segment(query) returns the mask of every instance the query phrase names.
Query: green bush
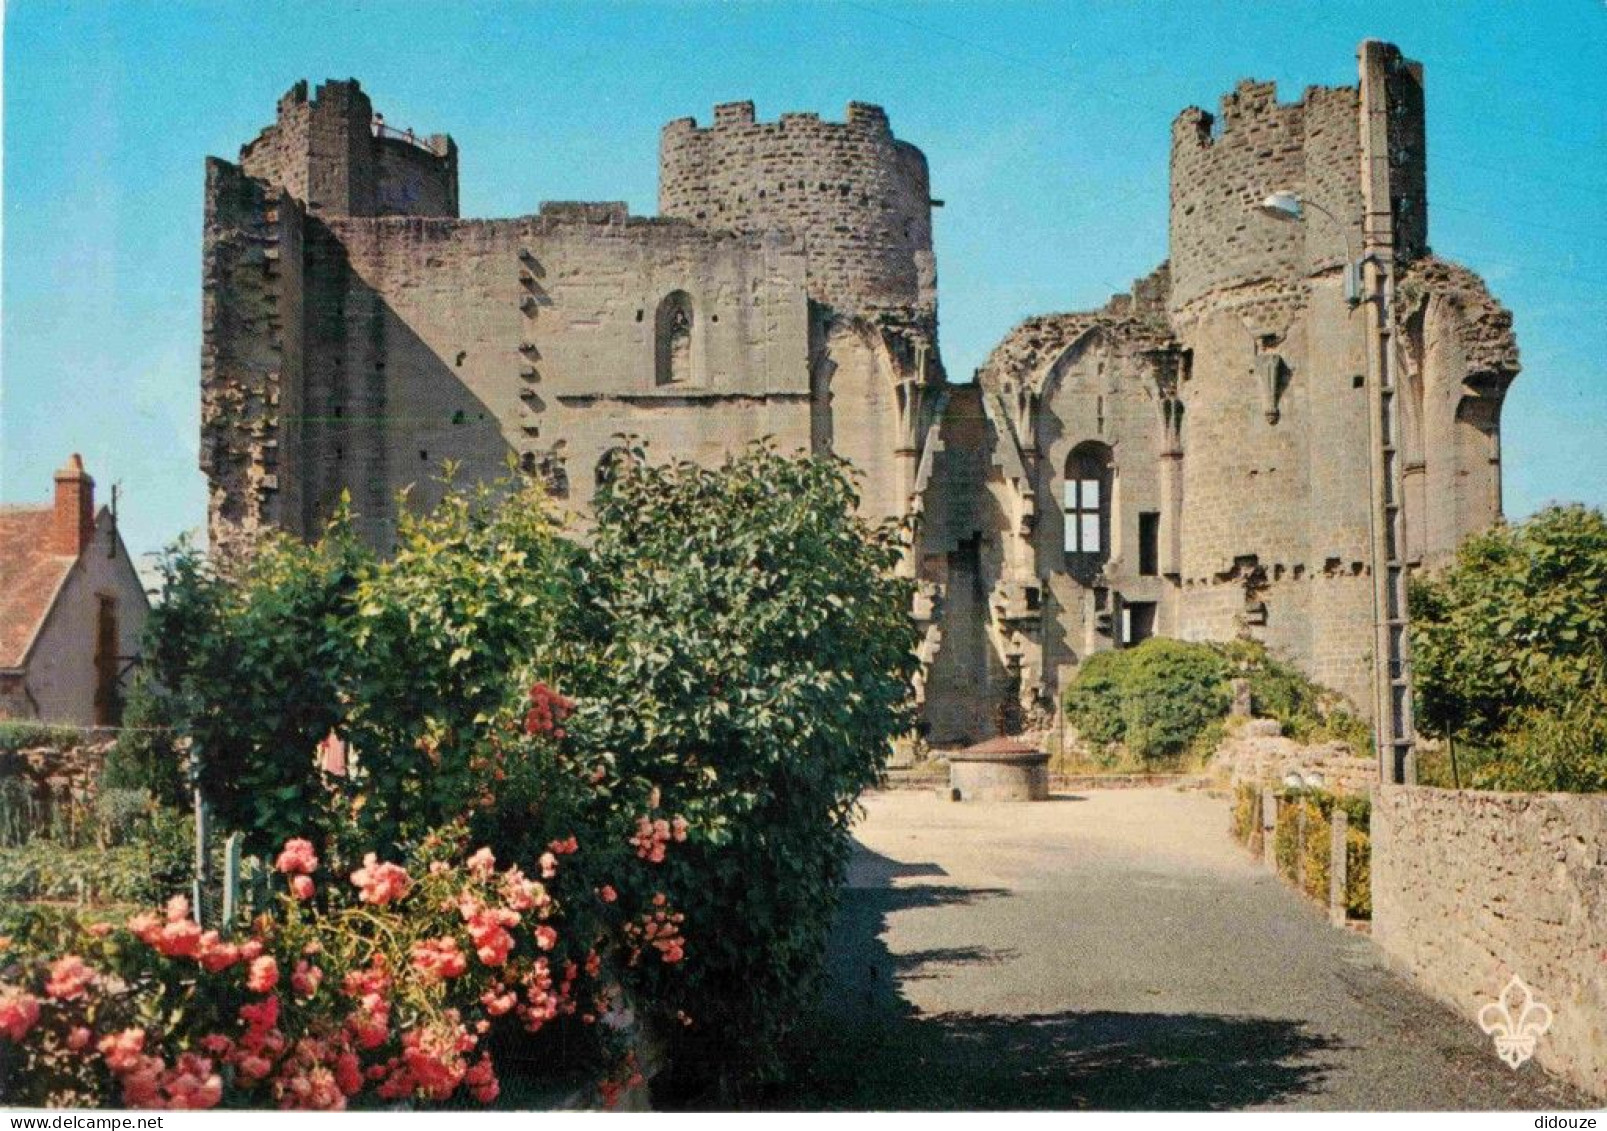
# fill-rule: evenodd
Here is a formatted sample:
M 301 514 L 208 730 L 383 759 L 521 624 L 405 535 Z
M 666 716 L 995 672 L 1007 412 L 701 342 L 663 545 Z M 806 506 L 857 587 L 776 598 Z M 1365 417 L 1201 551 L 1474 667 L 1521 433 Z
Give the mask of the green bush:
M 826 940 L 850 850 L 848 830 L 860 791 L 875 783 L 891 741 L 914 725 L 909 695 L 918 639 L 909 617 L 912 585 L 894 576 L 902 535 L 891 525 L 872 527 L 852 517 L 857 501 L 841 461 L 790 460 L 756 447 L 718 469 L 632 462 L 595 498 L 596 530 L 584 566 L 588 601 L 577 719 L 600 747 L 614 752 L 621 775 L 648 779 L 703 832 L 674 860 L 681 902 L 705 949 L 687 972 L 696 1027 L 677 1034 L 686 1048 L 678 1063 L 708 1072 L 769 1067 L 780 1037 L 817 988 Z
M 172 731 L 171 701 L 154 686 L 150 676 L 144 671 L 137 676 L 128 696 L 123 718 L 123 727 L 107 756 L 102 770 L 100 788 L 144 791 L 164 804 L 179 807 L 187 805 L 189 789 L 186 760 L 175 748 Z
M 534 867 L 551 838 L 576 835 L 585 867 L 630 847 L 640 819 L 683 816 L 687 834 L 661 866 L 665 894 L 686 915 L 687 961 L 672 985 L 643 963 L 632 988 L 639 1004 L 672 1018 L 683 1007 L 697 1024 L 674 1027 L 681 1063 L 734 1075 L 772 1066 L 780 1037 L 815 989 L 850 846 L 848 829 L 860 791 L 874 783 L 892 739 L 911 730 L 910 683 L 916 667 L 911 583 L 894 577 L 902 534 L 857 520 L 855 491 L 840 460 L 786 459 L 758 446 L 716 469 L 625 460 L 596 498 L 586 546 L 561 537 L 535 488 L 452 492 L 435 512 L 402 520 L 395 556 L 383 562 L 359 544 L 342 514 L 314 546 L 269 537 L 245 566 L 225 576 L 182 548 L 167 560 L 167 595 L 154 619 L 151 674 L 176 733 L 198 749 L 203 787 L 223 825 L 245 832 L 250 850 L 269 853 L 290 836 L 308 836 L 335 862 L 368 850 L 391 856 L 436 827 L 460 819 L 503 860 Z M 575 700 L 555 744 L 531 746 L 522 726 L 533 682 Z M 346 778 L 322 773 L 313 748 L 333 729 L 350 743 L 354 771 Z
M 11 754 L 23 749 L 40 748 L 65 749 L 81 742 L 85 733 L 82 728 L 25 721 L 5 720 L 0 722 L 0 754 Z
M 1607 685 L 1596 684 L 1565 703 L 1552 707 L 1526 707 L 1515 713 L 1502 733 L 1500 749 L 1471 772 L 1473 783 L 1482 788 L 1517 791 L 1607 792 Z
M 121 840 L 108 847 L 97 845 L 74 847 L 39 837 L 20 845 L 0 848 L 0 903 L 19 903 L 38 900 L 83 902 L 92 904 L 131 903 L 149 905 L 164 901 L 175 893 L 188 891 L 193 870 L 193 821 L 179 812 L 147 804 L 139 814 L 126 816 Z
M 1099 748 L 1122 742 L 1130 752 L 1147 761 L 1183 753 L 1226 715 L 1229 707 L 1228 664 L 1211 646 L 1154 637 L 1134 648 L 1097 653 L 1086 661 L 1067 692 L 1065 702 L 1068 717 L 1085 741 Z
M 1467 780 L 1498 789 L 1599 791 L 1607 779 L 1607 709 L 1603 709 L 1607 673 L 1607 519 L 1600 510 L 1577 505 L 1547 508 L 1519 524 L 1498 526 L 1465 542 L 1452 565 L 1433 577 L 1415 579 L 1410 591 L 1417 720 L 1424 732 L 1453 740 Z
M 1273 657 L 1259 641 L 1236 640 L 1215 645 L 1237 674 L 1249 681 L 1252 710 L 1255 715 L 1277 720 L 1288 737 L 1300 743 L 1342 741 L 1363 757 L 1370 751 L 1371 733 L 1366 722 L 1354 712 L 1342 696 L 1317 684 L 1292 665 Z

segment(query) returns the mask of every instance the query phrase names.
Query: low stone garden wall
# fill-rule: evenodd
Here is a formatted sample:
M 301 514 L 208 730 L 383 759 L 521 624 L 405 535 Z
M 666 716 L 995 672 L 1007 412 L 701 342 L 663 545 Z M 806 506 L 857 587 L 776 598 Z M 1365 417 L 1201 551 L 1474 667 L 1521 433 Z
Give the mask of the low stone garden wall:
M 1365 796 L 1377 779 L 1377 767 L 1372 759 L 1358 756 L 1343 742 L 1328 742 L 1305 745 L 1283 735 L 1279 722 L 1269 719 L 1247 719 L 1233 727 L 1212 756 L 1211 769 L 1216 775 L 1227 777 L 1230 785 L 1244 784 L 1279 786 L 1295 773 L 1306 784 L 1332 793 Z
M 1515 975 L 1552 1011 L 1552 1025 L 1534 1042 L 1534 1060 L 1593 1093 L 1607 1098 L 1607 796 L 1456 791 L 1422 787 L 1384 786 L 1375 795 L 1372 815 L 1374 938 L 1429 991 L 1475 1022 Z

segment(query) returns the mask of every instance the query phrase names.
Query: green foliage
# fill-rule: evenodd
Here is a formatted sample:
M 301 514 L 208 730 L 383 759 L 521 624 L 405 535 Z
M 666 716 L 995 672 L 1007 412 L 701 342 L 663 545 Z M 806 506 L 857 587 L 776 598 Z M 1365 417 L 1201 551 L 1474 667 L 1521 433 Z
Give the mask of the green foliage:
M 912 726 L 909 695 L 917 639 L 908 614 L 911 584 L 892 576 L 901 552 L 894 527 L 871 527 L 853 517 L 856 498 L 840 461 L 786 459 L 758 446 L 717 469 L 629 461 L 595 500 L 596 528 L 586 563 L 585 663 L 577 669 L 577 731 L 614 756 L 619 777 L 644 779 L 662 790 L 665 807 L 689 817 L 694 836 L 668 866 L 699 947 L 690 956 L 688 1009 L 700 1023 L 681 1037 L 705 1046 L 680 1060 L 713 1071 L 765 1066 L 782 1031 L 813 992 L 849 850 L 848 828 L 859 792 L 875 782 L 890 741 Z
M 1502 734 L 1501 746 L 1495 757 L 1473 770 L 1471 781 L 1480 788 L 1517 791 L 1557 791 L 1607 794 L 1607 685 L 1597 683 L 1556 708 L 1526 707 L 1514 714 Z
M 534 489 L 453 493 L 432 514 L 403 520 L 394 557 L 384 562 L 360 546 L 342 514 L 314 546 L 270 537 L 238 573 L 222 577 L 183 547 L 167 561 L 168 587 L 151 643 L 153 684 L 164 688 L 175 733 L 198 752 L 203 786 L 224 826 L 246 832 L 249 849 L 265 854 L 293 835 L 310 837 L 333 862 L 415 845 L 428 829 L 460 820 L 501 859 L 532 867 L 551 839 L 574 834 L 583 849 L 564 864 L 568 875 L 603 879 L 640 852 L 632 838 L 681 817 L 686 839 L 653 868 L 663 891 L 686 914 L 687 964 L 672 984 L 646 962 L 631 972 L 637 1002 L 672 1016 L 682 1006 L 697 1022 L 678 1036 L 720 1051 L 690 1054 L 731 1073 L 769 1065 L 781 1034 L 816 985 L 858 792 L 875 781 L 890 740 L 912 728 L 909 694 L 917 637 L 908 615 L 912 584 L 892 576 L 901 554 L 898 530 L 859 522 L 853 488 L 841 461 L 786 459 L 758 446 L 717 469 L 626 460 L 597 498 L 585 548 L 559 537 Z M 570 696 L 576 711 L 559 727 L 526 734 L 524 693 Z M 332 729 L 349 742 L 356 766 L 347 779 L 322 773 L 313 749 Z M 578 938 L 603 905 L 571 908 Z M 619 892 L 620 908 L 641 893 Z
M 249 849 L 265 853 L 292 836 L 330 837 L 340 831 L 353 842 L 385 852 L 461 816 L 484 791 L 475 738 L 510 700 L 537 657 L 551 652 L 558 620 L 570 605 L 566 561 L 574 555 L 556 539 L 539 492 L 531 488 L 500 497 L 490 489 L 451 494 L 435 512 L 402 518 L 395 556 L 383 562 L 359 543 L 344 509 L 313 546 L 271 535 L 236 576 L 221 578 L 194 554 L 183 549 L 165 562 L 165 598 L 152 617 L 152 678 L 169 692 L 176 733 L 194 743 L 200 755 L 202 785 L 224 824 L 247 832 Z M 349 778 L 328 778 L 315 764 L 315 749 L 333 731 L 356 751 L 359 772 Z
M 80 743 L 84 737 L 84 731 L 76 727 L 15 720 L 0 720 L 0 754 L 10 754 L 25 749 L 38 748 L 65 749 Z
M 1554 709 L 1602 682 L 1607 642 L 1607 520 L 1598 509 L 1572 506 L 1547 508 L 1520 524 L 1498 526 L 1465 542 L 1452 565 L 1436 577 L 1419 579 L 1411 589 L 1418 722 L 1434 734 L 1453 733 L 1477 742 L 1492 742 L 1516 713 L 1527 708 Z
M 1097 653 L 1085 662 L 1066 694 L 1067 715 L 1084 740 L 1100 748 L 1118 742 L 1146 761 L 1184 752 L 1226 714 L 1230 704 L 1227 664 L 1212 646 L 1154 637 L 1134 648 Z
M 106 758 L 101 777 L 100 789 L 143 790 L 162 803 L 181 808 L 188 803 L 188 785 L 185 760 L 174 746 L 173 735 L 172 701 L 154 686 L 148 674 L 141 672 L 130 691 L 124 712 L 123 727 Z
M 113 814 L 118 832 L 108 843 L 71 846 L 39 836 L 20 845 L 0 848 L 0 904 L 39 900 L 152 904 L 188 887 L 192 870 L 193 822 L 180 812 L 153 805 L 140 793 L 140 805 L 133 813 L 134 799 L 122 796 L 111 804 L 124 811 Z
M 1300 743 L 1343 741 L 1360 755 L 1367 755 L 1371 742 L 1370 729 L 1365 721 L 1353 712 L 1342 696 L 1318 685 L 1293 666 L 1272 656 L 1260 641 L 1236 640 L 1215 646 L 1239 675 L 1249 680 L 1253 714 L 1280 721 L 1284 735 Z

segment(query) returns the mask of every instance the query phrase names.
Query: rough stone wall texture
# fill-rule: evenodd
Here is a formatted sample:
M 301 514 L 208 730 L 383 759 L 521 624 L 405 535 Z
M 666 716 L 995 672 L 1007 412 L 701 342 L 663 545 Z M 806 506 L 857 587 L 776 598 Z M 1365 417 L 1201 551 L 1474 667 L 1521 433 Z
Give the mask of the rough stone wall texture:
M 1554 1012 L 1553 1025 L 1536 1043 L 1535 1059 L 1543 1066 L 1602 1097 L 1607 1097 L 1607 878 L 1607 798 L 1598 795 L 1512 794 L 1385 786 L 1376 795 L 1371 819 L 1372 855 L 1373 937 L 1429 990 L 1474 1022 L 1515 974 Z
M 1210 768 L 1213 773 L 1227 777 L 1231 785 L 1246 783 L 1261 786 L 1281 787 L 1291 774 L 1298 774 L 1302 779 L 1335 793 L 1366 796 L 1377 781 L 1377 765 L 1373 759 L 1357 756 L 1346 744 L 1339 742 L 1303 744 L 1283 735 L 1278 721 L 1267 719 L 1250 719 L 1231 729 L 1212 756 Z
M 283 188 L 313 214 L 335 216 L 404 215 L 455 217 L 458 213 L 457 150 L 451 138 L 441 135 L 407 137 L 377 133 L 372 103 L 356 80 L 321 83 L 310 101 L 306 81 L 298 83 L 279 100 L 276 121 L 240 150 L 240 166 L 247 175 Z
M 536 217 L 502 221 L 332 219 L 327 224 L 337 262 L 321 265 L 324 309 L 338 311 L 310 347 L 308 443 L 318 454 L 317 514 L 325 513 L 343 489 L 353 492 L 367 536 L 383 547 L 391 542 L 394 491 L 413 483 L 418 505 L 432 504 L 444 489 L 438 479 L 443 460 L 455 461 L 465 482 L 505 476 L 508 457 L 547 471 L 576 506 L 590 500 L 602 456 L 633 435 L 657 455 L 711 461 L 750 438 L 771 434 L 783 450 L 809 449 L 808 325 L 801 254 L 789 236 L 710 233 L 676 222 L 629 218 L 622 207 L 557 206 Z M 655 337 L 659 305 L 678 293 L 690 298 L 691 370 L 685 380 L 662 382 Z
M 757 123 L 752 102 L 717 105 L 712 126 L 700 129 L 691 117 L 670 122 L 662 129 L 659 212 L 707 227 L 749 231 L 781 228 L 797 232 L 808 248 L 810 297 L 842 313 L 862 313 L 887 308 L 916 308 L 936 318 L 936 269 L 932 246 L 929 177 L 925 159 L 918 149 L 894 138 L 884 110 L 870 104 L 850 103 L 844 123 L 828 122 L 811 113 L 785 114 L 776 122 Z
M 225 557 L 247 547 L 261 530 L 276 525 L 301 533 L 297 468 L 280 466 L 285 448 L 283 415 L 300 416 L 299 348 L 293 344 L 287 355 L 285 339 L 299 340 L 298 287 L 285 285 L 286 250 L 292 271 L 299 271 L 301 212 L 289 193 L 242 174 L 239 168 L 211 158 L 207 164 L 203 250 L 201 468 L 209 482 L 209 541 Z M 288 471 L 293 505 L 287 506 L 281 490 L 281 471 Z

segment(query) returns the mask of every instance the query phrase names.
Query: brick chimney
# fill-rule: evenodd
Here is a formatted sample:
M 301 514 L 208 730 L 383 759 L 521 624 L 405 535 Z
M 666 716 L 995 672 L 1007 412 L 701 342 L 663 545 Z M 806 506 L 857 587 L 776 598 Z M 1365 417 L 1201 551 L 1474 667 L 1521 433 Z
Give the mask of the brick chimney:
M 54 514 L 51 531 L 52 549 L 56 554 L 79 556 L 92 540 L 94 529 L 94 482 L 85 469 L 79 454 L 74 453 L 63 467 L 55 473 Z

